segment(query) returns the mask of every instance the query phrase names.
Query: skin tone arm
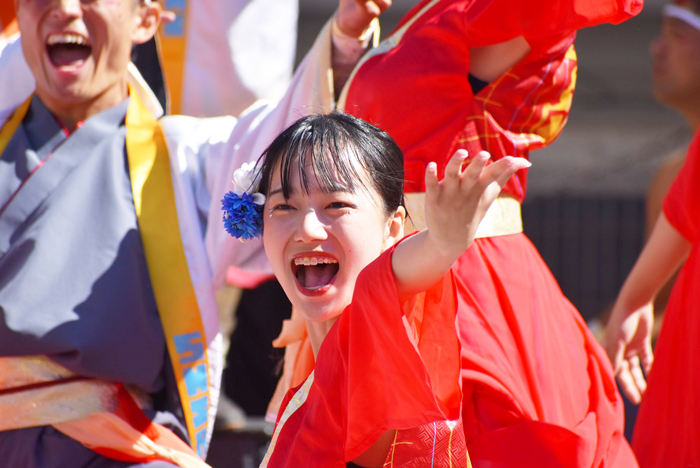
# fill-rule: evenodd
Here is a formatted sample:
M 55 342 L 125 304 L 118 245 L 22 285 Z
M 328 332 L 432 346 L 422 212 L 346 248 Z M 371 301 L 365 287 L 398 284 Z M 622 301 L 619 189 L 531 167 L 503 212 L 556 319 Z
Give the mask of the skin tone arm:
M 445 170 L 445 176 L 442 181 L 438 181 L 436 163 L 429 163 L 426 173 L 426 193 L 425 208 L 427 229 L 407 239 L 398 245 L 392 257 L 392 265 L 400 297 L 409 297 L 427 289 L 437 282 L 450 268 L 460 255 L 471 245 L 479 224 L 491 204 L 499 194 L 503 186 L 516 171 L 530 166 L 529 162 L 521 158 L 505 157 L 487 166 L 490 155 L 486 152 L 480 152 L 466 168 L 460 169 L 467 156 L 467 151 L 459 150 L 452 156 Z
M 642 369 L 647 373 L 651 370 L 653 355 L 651 347 L 651 336 L 653 325 L 653 301 L 661 288 L 687 257 L 691 248 L 691 243 L 680 234 L 661 213 L 649 239 L 623 286 L 613 308 L 603 341 L 603 345 L 611 361 L 621 389 L 632 402 L 638 404 L 646 389 L 646 383 Z
M 481 80 L 489 83 L 495 80 L 525 57 L 532 50 L 522 35 L 506 42 L 487 46 L 470 48 L 470 74 Z

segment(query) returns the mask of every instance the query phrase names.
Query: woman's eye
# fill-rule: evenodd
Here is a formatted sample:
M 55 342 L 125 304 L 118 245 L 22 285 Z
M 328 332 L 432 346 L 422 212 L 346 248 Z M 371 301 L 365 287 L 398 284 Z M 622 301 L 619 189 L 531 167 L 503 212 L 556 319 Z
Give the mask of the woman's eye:
M 290 211 L 294 209 L 291 205 L 285 203 L 281 203 L 272 207 L 269 211 L 272 212 L 286 212 Z
M 333 202 L 328 205 L 327 208 L 334 209 L 341 209 L 345 208 L 352 209 L 356 208 L 356 206 L 348 203 L 342 202 Z

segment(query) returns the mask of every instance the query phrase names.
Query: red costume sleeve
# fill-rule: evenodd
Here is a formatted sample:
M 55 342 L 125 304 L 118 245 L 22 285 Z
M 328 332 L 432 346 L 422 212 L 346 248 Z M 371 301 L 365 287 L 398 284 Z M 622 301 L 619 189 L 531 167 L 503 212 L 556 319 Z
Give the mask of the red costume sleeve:
M 422 193 L 426 164 L 436 160 L 441 173 L 450 155 L 457 149 L 466 148 L 472 155 L 483 149 L 489 151 L 494 159 L 509 155 L 528 157 L 529 151 L 546 146 L 558 136 L 566 123 L 575 87 L 577 64 L 573 43 L 576 29 L 606 22 L 620 22 L 641 11 L 642 2 L 638 0 L 576 0 L 570 1 L 536 0 L 511 1 L 505 0 L 441 0 L 417 18 L 413 18 L 430 2 L 423 2 L 406 15 L 403 22 L 407 27 L 402 36 L 397 29 L 395 44 L 363 62 L 348 82 L 344 110 L 378 126 L 392 135 L 405 154 L 406 191 Z M 470 48 L 500 43 L 524 35 L 532 50 L 527 57 L 475 95 L 468 81 L 470 70 Z M 504 190 L 521 201 L 525 197 L 526 171 L 520 171 L 507 184 Z
M 443 0 L 443 3 L 461 4 L 466 24 L 476 26 L 470 29 L 470 46 L 479 46 L 500 43 L 518 36 L 524 36 L 529 40 L 549 36 L 569 34 L 583 28 L 606 23 L 618 24 L 638 14 L 642 9 L 644 0 L 520 0 L 516 2 L 511 0 L 465 1 Z M 423 0 L 404 17 L 398 27 L 400 26 L 432 0 Z
M 695 242 L 700 226 L 700 131 L 695 136 L 689 148 L 684 165 L 670 188 L 668 193 L 663 202 L 663 211 L 666 217 L 673 227 L 690 242 Z
M 358 278 L 352 302 L 341 315 L 324 340 L 319 351 L 311 385 L 298 408 L 284 422 L 281 415 L 273 439 L 269 467 L 323 466 L 328 467 L 343 466 L 369 449 L 381 434 L 390 429 L 410 429 L 436 421 L 459 420 L 461 411 L 460 368 L 460 347 L 456 329 L 456 285 L 451 272 L 431 288 L 406 304 L 401 304 L 398 298 L 391 263 L 392 248 L 364 269 Z M 301 399 L 294 388 L 287 395 L 281 411 L 283 416 L 294 399 Z
M 323 345 L 337 349 L 339 361 L 343 366 L 343 372 L 339 372 L 335 383 L 322 377 L 332 375 L 331 361 L 317 362 L 316 381 L 320 386 L 339 391 L 334 396 L 340 400 L 346 427 L 345 442 L 345 459 L 351 460 L 364 453 L 386 429 L 409 429 L 435 420 L 458 419 L 460 414 L 461 394 L 459 386 L 460 353 L 459 342 L 455 329 L 456 299 L 454 282 L 451 273 L 402 309 L 398 298 L 391 263 L 391 250 L 365 269 L 357 280 L 352 303 L 339 318 L 335 332 L 329 335 Z

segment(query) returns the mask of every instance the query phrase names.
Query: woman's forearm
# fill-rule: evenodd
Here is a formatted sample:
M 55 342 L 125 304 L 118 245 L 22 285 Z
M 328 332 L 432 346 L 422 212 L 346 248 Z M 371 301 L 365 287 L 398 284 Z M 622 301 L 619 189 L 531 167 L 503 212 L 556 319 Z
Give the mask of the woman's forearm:
M 687 257 L 690 251 L 691 243 L 685 238 L 673 227 L 662 213 L 659 217 L 649 239 L 622 288 L 615 309 L 621 308 L 626 311 L 632 312 L 653 301 L 660 290 Z

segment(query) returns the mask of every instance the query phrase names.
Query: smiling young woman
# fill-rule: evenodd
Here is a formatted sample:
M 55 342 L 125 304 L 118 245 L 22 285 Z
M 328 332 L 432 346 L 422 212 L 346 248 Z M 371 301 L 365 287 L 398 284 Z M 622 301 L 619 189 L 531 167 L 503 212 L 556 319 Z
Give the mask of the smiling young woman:
M 442 181 L 438 182 L 436 165 L 430 165 L 426 173 L 426 194 L 427 229 L 404 239 L 403 155 L 389 135 L 364 121 L 338 112 L 327 115 L 312 115 L 296 122 L 275 140 L 260 158 L 260 192 L 266 196 L 263 215 L 265 248 L 273 270 L 295 308 L 304 316 L 317 363 L 314 372 L 300 387 L 290 390 L 284 401 L 263 467 L 344 466 L 382 467 L 389 460 L 396 466 L 428 466 L 433 459 L 440 466 L 470 466 L 461 422 L 460 357 L 456 323 L 457 295 L 450 267 L 471 243 L 481 218 L 511 175 L 530 164 L 519 158 L 506 158 L 487 166 L 488 154 L 483 151 L 464 169 L 465 150 L 454 154 Z

